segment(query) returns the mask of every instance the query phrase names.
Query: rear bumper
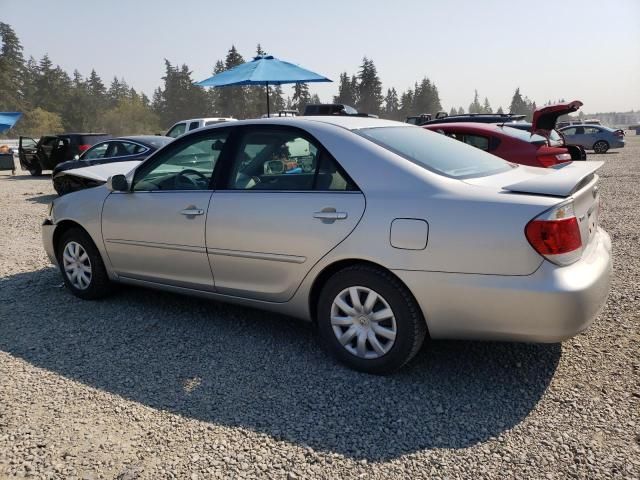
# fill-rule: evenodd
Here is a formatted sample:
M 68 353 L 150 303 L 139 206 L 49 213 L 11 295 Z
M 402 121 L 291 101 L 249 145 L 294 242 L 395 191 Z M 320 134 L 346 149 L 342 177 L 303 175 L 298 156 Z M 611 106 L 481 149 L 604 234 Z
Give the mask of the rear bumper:
M 625 145 L 625 141 L 623 140 L 615 140 L 611 142 L 610 147 L 611 148 L 623 148 Z
M 503 340 L 511 341 L 556 342 L 569 338 L 586 329 L 593 321 L 604 306 L 609 290 L 612 270 L 611 243 L 609 235 L 601 228 L 585 251 L 581 260 L 567 267 L 558 267 L 545 260 L 534 274 L 526 276 L 507 276 L 407 271 L 393 271 L 412 291 L 422 309 L 432 338 Z

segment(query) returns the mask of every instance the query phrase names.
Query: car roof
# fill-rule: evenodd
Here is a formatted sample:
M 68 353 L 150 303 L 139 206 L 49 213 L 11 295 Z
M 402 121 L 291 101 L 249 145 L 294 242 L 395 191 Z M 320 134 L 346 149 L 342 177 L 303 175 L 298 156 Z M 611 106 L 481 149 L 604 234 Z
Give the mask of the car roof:
M 449 123 L 445 123 L 433 124 L 421 125 L 422 128 L 427 128 L 430 130 L 436 130 L 442 128 L 460 128 L 474 130 L 497 131 L 502 124 L 475 122 L 453 122 Z M 508 126 L 510 122 L 507 122 L 503 125 Z
M 105 141 L 116 141 L 120 140 L 124 141 L 128 140 L 141 143 L 145 143 L 156 142 L 159 140 L 166 140 L 166 144 L 167 143 L 175 139 L 171 137 L 167 137 L 159 135 L 133 135 L 131 136 L 126 136 L 111 138 Z
M 310 122 L 329 124 L 350 130 L 354 130 L 366 128 L 387 127 L 395 127 L 418 128 L 412 125 L 402 122 L 366 117 L 343 115 L 329 115 L 325 116 L 310 116 L 288 117 L 278 117 L 242 120 L 234 123 L 234 126 L 249 125 L 287 125 L 303 127 Z M 230 126 L 222 123 L 204 127 L 200 130 L 207 128 L 222 128 Z

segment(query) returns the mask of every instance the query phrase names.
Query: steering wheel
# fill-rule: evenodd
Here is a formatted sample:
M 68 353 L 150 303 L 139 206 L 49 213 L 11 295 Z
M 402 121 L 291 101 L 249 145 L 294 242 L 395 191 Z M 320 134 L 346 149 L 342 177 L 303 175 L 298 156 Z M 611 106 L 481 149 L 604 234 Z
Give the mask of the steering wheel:
M 190 185 L 194 187 L 194 189 L 199 189 L 202 187 L 194 179 L 187 176 L 187 174 L 194 174 L 205 181 L 208 185 L 209 179 L 205 175 L 198 171 L 194 169 L 184 169 L 178 173 L 175 177 L 175 183 L 174 181 L 175 188 L 179 188 L 180 185 Z M 187 181 L 183 181 L 184 178 Z

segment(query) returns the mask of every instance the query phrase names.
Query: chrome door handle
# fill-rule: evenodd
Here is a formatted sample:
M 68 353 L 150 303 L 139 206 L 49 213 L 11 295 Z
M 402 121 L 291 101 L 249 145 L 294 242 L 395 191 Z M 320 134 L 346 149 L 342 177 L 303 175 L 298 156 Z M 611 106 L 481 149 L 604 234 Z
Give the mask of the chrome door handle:
M 347 218 L 347 212 L 325 211 L 321 211 L 313 213 L 313 217 L 318 219 L 325 220 L 339 220 Z
M 188 216 L 204 215 L 204 211 L 203 209 L 193 208 L 187 208 L 179 212 L 183 215 Z

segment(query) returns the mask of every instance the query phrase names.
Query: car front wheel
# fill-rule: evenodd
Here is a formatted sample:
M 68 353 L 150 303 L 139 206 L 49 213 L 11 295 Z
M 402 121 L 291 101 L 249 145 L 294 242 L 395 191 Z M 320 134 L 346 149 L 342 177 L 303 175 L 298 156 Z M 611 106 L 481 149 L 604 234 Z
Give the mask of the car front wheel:
M 367 265 L 356 265 L 337 272 L 326 283 L 320 295 L 318 306 L 318 328 L 323 341 L 339 360 L 353 369 L 374 374 L 384 374 L 393 372 L 407 363 L 419 351 L 427 332 L 426 323 L 415 300 L 405 286 L 392 274 L 382 269 Z
M 63 234 L 58 244 L 57 258 L 66 287 L 76 296 L 83 299 L 97 299 L 105 296 L 111 292 L 112 286 L 107 274 L 104 264 L 98 251 L 92 240 L 86 232 L 78 228 L 72 228 Z
M 595 153 L 603 154 L 607 152 L 609 148 L 609 144 L 605 141 L 601 140 L 602 141 L 598 141 L 594 144 L 593 149 Z

